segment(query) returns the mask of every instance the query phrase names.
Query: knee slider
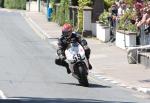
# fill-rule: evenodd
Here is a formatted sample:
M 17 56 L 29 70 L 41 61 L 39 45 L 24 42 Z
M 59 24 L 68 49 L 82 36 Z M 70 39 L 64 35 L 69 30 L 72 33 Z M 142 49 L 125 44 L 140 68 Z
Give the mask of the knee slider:
M 62 63 L 61 59 L 55 59 L 55 64 L 60 65 L 62 65 Z
M 81 40 L 81 45 L 83 46 L 87 46 L 88 45 L 86 40 L 84 39 Z

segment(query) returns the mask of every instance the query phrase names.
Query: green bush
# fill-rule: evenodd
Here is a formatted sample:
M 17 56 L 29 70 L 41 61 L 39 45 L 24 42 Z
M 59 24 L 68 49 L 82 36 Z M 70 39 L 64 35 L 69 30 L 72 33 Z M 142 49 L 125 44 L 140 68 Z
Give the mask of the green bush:
M 72 5 L 74 6 L 78 6 L 78 0 L 72 0 Z
M 54 8 L 55 6 L 55 0 L 51 0 L 50 2 L 52 9 L 53 13 L 52 11 L 52 21 L 55 21 L 56 19 L 56 12 Z
M 100 22 L 105 25 L 108 26 L 109 24 L 108 18 L 109 14 L 109 12 L 105 11 L 101 14 L 100 14 L 99 18 L 99 22 Z
M 5 8 L 16 9 L 26 9 L 26 0 L 4 0 L 4 6 Z
M 60 3 L 60 0 L 51 0 L 54 1 L 56 3 Z
M 104 7 L 107 12 L 108 10 L 112 5 L 115 1 L 116 0 L 104 0 Z
M 133 5 L 134 1 L 135 0 L 124 0 L 124 2 L 130 5 Z
M 127 12 L 120 18 L 117 28 L 119 30 L 123 30 L 133 32 L 137 32 L 137 29 L 135 24 L 133 23 L 132 22 L 133 18 L 135 18 L 135 13 L 133 11 L 129 11 Z
M 67 22 L 69 22 L 69 1 L 67 0 L 61 0 L 60 3 L 60 5 L 58 13 L 58 20 L 60 25 L 62 25 Z

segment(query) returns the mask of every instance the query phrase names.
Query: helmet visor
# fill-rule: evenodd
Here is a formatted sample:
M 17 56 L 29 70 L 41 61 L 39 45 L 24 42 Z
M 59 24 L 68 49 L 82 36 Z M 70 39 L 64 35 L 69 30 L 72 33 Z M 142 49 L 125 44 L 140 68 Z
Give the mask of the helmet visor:
M 64 37 L 69 37 L 72 33 L 72 31 L 63 31 L 62 33 Z

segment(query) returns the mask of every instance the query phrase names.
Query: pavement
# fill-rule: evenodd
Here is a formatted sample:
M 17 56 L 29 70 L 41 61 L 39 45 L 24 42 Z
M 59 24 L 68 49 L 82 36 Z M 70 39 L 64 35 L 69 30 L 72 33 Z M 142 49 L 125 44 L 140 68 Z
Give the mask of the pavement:
M 150 69 L 140 64 L 128 64 L 127 57 L 127 50 L 123 50 L 117 47 L 113 44 L 109 43 L 104 43 L 100 41 L 96 38 L 94 37 L 90 37 L 92 38 L 84 38 L 87 40 L 90 47 L 92 51 L 90 61 L 93 67 L 93 68 L 90 72 L 90 76 L 93 76 L 97 78 L 98 79 L 103 79 L 116 85 L 122 87 L 135 90 L 141 92 L 148 94 L 150 94 Z M 21 14 L 37 34 L 44 40 L 55 39 L 61 36 L 61 27 L 56 23 L 52 22 L 48 22 L 46 17 L 44 14 L 37 12 L 22 12 Z M 57 40 L 55 40 L 50 43 L 54 45 L 55 46 L 56 46 Z

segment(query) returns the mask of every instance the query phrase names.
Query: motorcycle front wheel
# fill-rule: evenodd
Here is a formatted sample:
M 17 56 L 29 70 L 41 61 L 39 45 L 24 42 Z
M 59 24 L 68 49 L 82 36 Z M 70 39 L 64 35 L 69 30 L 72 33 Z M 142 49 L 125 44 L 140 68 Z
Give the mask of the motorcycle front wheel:
M 87 73 L 85 69 L 81 66 L 79 66 L 78 70 L 79 68 L 79 77 L 78 82 L 79 80 L 80 85 L 87 87 L 89 86 L 89 83 L 87 77 Z

